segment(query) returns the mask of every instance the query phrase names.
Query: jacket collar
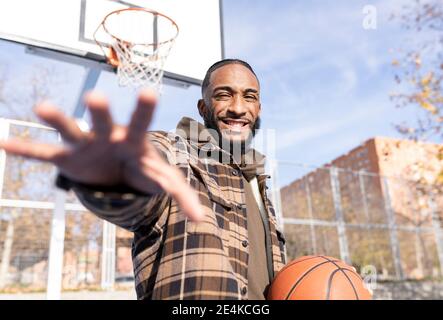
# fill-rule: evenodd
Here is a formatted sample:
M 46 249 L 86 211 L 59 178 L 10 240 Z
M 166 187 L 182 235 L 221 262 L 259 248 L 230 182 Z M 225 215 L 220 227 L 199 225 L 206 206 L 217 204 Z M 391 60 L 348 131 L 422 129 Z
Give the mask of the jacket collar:
M 232 166 L 237 167 L 241 170 L 246 179 L 249 181 L 254 177 L 264 175 L 265 156 L 253 148 L 249 148 L 246 153 L 241 156 L 241 159 L 236 159 L 227 151 L 221 148 L 218 139 L 218 132 L 212 129 L 209 129 L 199 122 L 189 117 L 183 117 L 177 125 L 176 132 L 177 134 L 188 141 L 191 145 L 199 150 L 199 156 L 213 159 L 220 162 L 228 163 Z

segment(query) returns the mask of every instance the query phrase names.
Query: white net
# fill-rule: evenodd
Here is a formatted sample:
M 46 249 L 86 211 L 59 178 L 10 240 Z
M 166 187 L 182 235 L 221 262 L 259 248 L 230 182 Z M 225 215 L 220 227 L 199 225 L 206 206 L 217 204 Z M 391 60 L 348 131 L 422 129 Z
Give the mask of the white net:
M 126 9 L 111 13 L 105 18 L 99 27 L 96 32 L 101 31 L 100 38 L 96 37 L 96 41 L 103 47 L 111 47 L 110 52 L 105 52 L 111 63 L 117 65 L 117 74 L 120 86 L 130 86 L 136 89 L 143 87 L 151 87 L 160 93 L 164 70 L 164 66 L 178 34 L 178 27 L 172 20 L 156 12 L 144 9 Z
M 122 42 L 123 41 L 116 41 L 112 46 L 117 56 L 119 63 L 117 70 L 118 81 L 121 86 L 130 86 L 136 89 L 140 87 L 151 87 L 160 93 L 164 69 L 164 64 L 172 46 L 170 43 L 161 47 L 168 47 L 166 48 L 158 48 L 151 53 L 146 52 L 145 48 L 142 48 L 142 45 L 134 45 Z

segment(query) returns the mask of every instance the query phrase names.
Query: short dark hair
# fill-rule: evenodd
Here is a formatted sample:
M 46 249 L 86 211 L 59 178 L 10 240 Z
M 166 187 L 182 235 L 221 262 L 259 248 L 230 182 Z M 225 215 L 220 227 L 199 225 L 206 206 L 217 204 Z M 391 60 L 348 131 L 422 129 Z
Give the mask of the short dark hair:
M 253 73 L 257 80 L 258 82 L 258 78 L 252 67 L 246 62 L 242 60 L 238 59 L 224 59 L 215 63 L 211 66 L 209 68 L 206 73 L 205 77 L 202 84 L 202 96 L 204 96 L 204 93 L 209 85 L 210 79 L 211 76 L 213 72 L 219 68 L 229 64 L 238 64 L 242 65 L 248 69 Z

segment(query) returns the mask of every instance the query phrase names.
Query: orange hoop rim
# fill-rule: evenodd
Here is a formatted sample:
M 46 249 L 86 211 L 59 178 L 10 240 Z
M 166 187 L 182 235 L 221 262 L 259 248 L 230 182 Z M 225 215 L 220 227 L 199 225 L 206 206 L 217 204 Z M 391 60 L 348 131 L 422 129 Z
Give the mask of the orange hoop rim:
M 176 22 L 171 18 L 157 11 L 151 9 L 145 8 L 126 8 L 122 9 L 116 10 L 109 13 L 104 17 L 100 25 L 102 26 L 105 32 L 109 34 L 115 40 L 129 43 L 133 45 L 156 46 L 160 46 L 171 42 L 175 40 L 179 33 L 179 28 Z M 141 11 L 165 18 L 171 22 L 173 26 L 176 30 L 176 34 L 172 38 L 168 40 L 156 43 L 134 43 L 118 37 L 113 34 L 105 27 L 106 20 L 111 16 L 126 11 Z

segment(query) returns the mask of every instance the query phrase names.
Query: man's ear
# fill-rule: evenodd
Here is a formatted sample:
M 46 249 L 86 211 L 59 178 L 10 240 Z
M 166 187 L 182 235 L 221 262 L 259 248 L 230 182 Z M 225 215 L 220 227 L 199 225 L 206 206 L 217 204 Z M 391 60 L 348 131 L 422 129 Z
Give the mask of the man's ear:
M 198 102 L 197 106 L 198 106 L 199 113 L 202 118 L 205 119 L 207 111 L 206 106 L 204 99 L 199 99 Z

